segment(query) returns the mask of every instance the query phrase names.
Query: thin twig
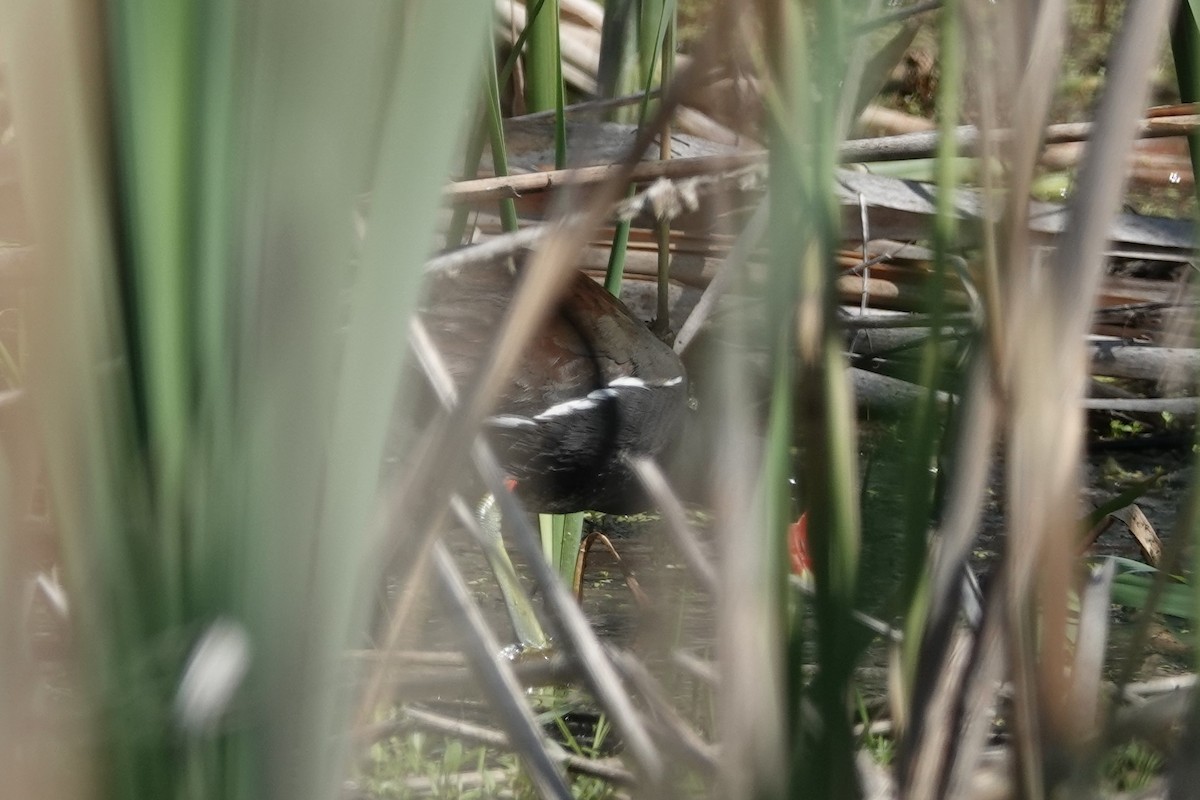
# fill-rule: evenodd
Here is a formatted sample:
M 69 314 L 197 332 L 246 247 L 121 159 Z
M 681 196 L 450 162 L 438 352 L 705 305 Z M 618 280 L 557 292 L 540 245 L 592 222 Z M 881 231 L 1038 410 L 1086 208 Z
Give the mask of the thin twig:
M 442 541 L 434 543 L 433 561 L 444 591 L 469 631 L 463 639 L 473 670 L 486 688 L 489 701 L 495 706 L 510 739 L 529 770 L 530 776 L 542 796 L 569 799 L 572 795 L 556 762 L 562 762 L 560 748 L 545 737 L 535 720 L 523 692 L 507 661 L 500 655 L 501 647 L 471 596 L 470 591 L 453 558 Z
M 704 659 L 686 651 L 675 649 L 671 655 L 672 661 L 686 672 L 714 689 L 719 683 L 719 675 L 716 664 L 710 660 Z
M 666 744 L 671 745 L 695 767 L 703 771 L 707 775 L 714 775 L 718 772 L 717 750 L 706 742 L 682 718 L 666 698 L 664 690 L 640 661 L 624 651 L 613 651 L 613 659 L 618 668 L 649 706 L 654 718 L 660 721 L 664 729 L 662 739 Z
M 507 736 L 501 731 L 469 723 L 422 709 L 408 707 L 403 710 L 403 715 L 399 720 L 376 727 L 379 739 L 401 732 L 414 725 L 429 731 L 498 749 L 511 750 L 511 745 Z M 636 784 L 636 778 L 615 759 L 591 759 L 562 751 L 559 756 L 562 763 L 569 771 L 593 776 L 621 786 L 632 786 Z
M 932 157 L 936 154 L 940 138 L 936 131 L 922 131 L 868 139 L 850 140 L 842 144 L 841 155 L 843 162 L 874 162 Z M 1200 129 L 1200 114 L 1192 114 L 1142 119 L 1138 124 L 1135 138 L 1162 138 L 1191 135 Z M 1053 144 L 1089 141 L 1098 129 L 1094 122 L 1048 124 L 1045 130 L 1045 144 Z M 981 149 L 982 136 L 979 129 L 971 124 L 955 128 L 956 145 L 961 155 L 976 155 Z M 997 129 L 992 134 L 997 145 L 1008 143 L 1015 135 L 1013 129 Z
M 647 183 L 661 178 L 674 179 L 731 172 L 766 165 L 766 152 L 757 150 L 742 153 L 642 162 L 629 169 L 616 165 L 591 166 L 454 182 L 443 190 L 444 199 L 451 202 L 479 202 L 517 197 L 564 187 L 600 184 L 622 173 L 627 183 Z M 839 152 L 842 163 L 890 161 L 932 157 L 937 151 L 939 139 L 937 132 L 929 131 L 845 142 Z M 1200 115 L 1190 114 L 1176 117 L 1142 119 L 1136 133 L 1139 138 L 1158 138 L 1188 135 L 1200 130 Z M 1086 141 L 1092 137 L 1096 129 L 1093 123 L 1062 123 L 1046 127 L 1046 142 L 1051 143 Z M 956 146 L 963 155 L 970 155 L 980 147 L 981 135 L 976 126 L 961 126 L 955 130 Z M 1015 136 L 1011 130 L 1001 129 L 993 132 L 997 143 L 1006 143 Z
M 593 99 L 564 106 L 562 110 L 565 114 L 581 116 L 588 114 L 600 114 L 615 109 L 639 104 L 645 99 L 656 99 L 661 96 L 661 91 L 656 88 L 647 93 L 639 92 L 611 98 Z M 509 118 L 506 123 L 518 123 L 542 120 L 553 120 L 557 113 L 556 108 L 544 111 L 530 113 Z
M 717 575 L 710 558 L 702 549 L 697 534 L 688 522 L 685 508 L 671 489 L 660 467 L 651 459 L 642 457 L 632 461 L 632 466 L 648 495 L 659 509 L 668 532 L 680 553 L 703 587 L 711 595 L 715 595 L 718 587 Z
M 676 353 L 683 355 L 714 310 L 719 299 L 728 289 L 734 277 L 749 260 L 765 232 L 769 216 L 769 203 L 765 199 L 757 208 L 738 238 L 677 335 L 674 345 Z
M 897 329 L 912 328 L 929 328 L 934 322 L 933 315 L 913 313 L 881 316 L 862 316 L 845 314 L 841 318 L 843 327 L 849 330 Z M 976 315 L 969 313 L 941 314 L 937 320 L 941 327 L 947 329 L 958 329 L 978 326 L 978 319 Z

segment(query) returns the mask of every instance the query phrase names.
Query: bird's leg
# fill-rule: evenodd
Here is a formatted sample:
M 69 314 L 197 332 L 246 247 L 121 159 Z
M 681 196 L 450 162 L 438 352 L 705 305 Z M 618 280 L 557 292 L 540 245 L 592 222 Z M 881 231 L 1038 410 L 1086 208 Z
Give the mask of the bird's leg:
M 580 544 L 577 556 L 573 581 L 577 601 L 582 602 L 582 578 L 585 570 L 587 558 L 594 543 L 598 541 L 605 546 L 614 558 L 623 574 L 626 584 L 639 607 L 644 609 L 650 606 L 650 599 L 641 588 L 636 578 L 626 565 L 609 538 L 604 534 L 598 531 L 593 531 L 586 536 Z

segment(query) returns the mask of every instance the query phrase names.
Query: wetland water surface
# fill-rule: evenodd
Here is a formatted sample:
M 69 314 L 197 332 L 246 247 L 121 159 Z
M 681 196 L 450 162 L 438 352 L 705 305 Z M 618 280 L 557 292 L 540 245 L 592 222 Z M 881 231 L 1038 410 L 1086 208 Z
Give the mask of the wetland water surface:
M 598 516 L 588 521 L 588 527 L 608 534 L 650 602 L 640 606 L 625 583 L 623 573 L 611 555 L 600 546 L 593 548 L 584 580 L 583 609 L 603 640 L 631 651 L 651 664 L 664 665 L 672 646 L 708 656 L 715 625 L 713 601 L 694 580 L 657 518 L 648 515 L 632 518 Z M 894 426 L 873 425 L 866 428 L 862 441 L 863 542 L 860 579 L 861 609 L 887 620 L 902 570 L 900 557 L 905 501 L 900 489 L 905 470 L 913 468 Z M 1189 451 L 1134 451 L 1090 454 L 1079 516 L 1118 494 L 1142 477 L 1161 469 L 1165 478 L 1136 501 L 1161 537 L 1169 539 L 1190 475 Z M 514 638 L 499 589 L 477 547 L 464 535 L 451 536 L 451 544 L 485 614 L 504 644 Z M 1002 512 L 1004 467 L 996 464 L 974 554 L 974 564 L 986 581 L 1003 548 L 1004 524 Z M 459 625 L 432 597 L 425 611 L 427 621 L 413 646 L 431 650 L 459 650 Z M 1169 630 L 1165 638 L 1157 638 L 1146 653 L 1132 655 L 1143 662 L 1139 678 L 1179 671 L 1184 648 L 1175 648 Z M 1115 522 L 1099 539 L 1090 552 L 1142 560 L 1138 545 L 1123 523 Z M 886 647 L 878 641 L 864 656 L 862 683 L 867 697 L 883 694 Z M 1113 648 L 1120 648 L 1131 613 L 1114 606 Z

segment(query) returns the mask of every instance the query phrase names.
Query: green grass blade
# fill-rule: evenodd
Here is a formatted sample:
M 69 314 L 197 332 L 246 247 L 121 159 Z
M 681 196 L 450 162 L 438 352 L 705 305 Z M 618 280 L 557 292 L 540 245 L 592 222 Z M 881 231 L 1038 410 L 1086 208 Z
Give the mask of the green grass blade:
M 903 575 L 900 590 L 900 606 L 909 610 L 904 652 L 908 686 L 914 680 L 918 652 L 922 641 L 921 630 L 926 618 L 928 594 L 919 590 L 927 576 L 924 569 L 937 471 L 935 463 L 943 420 L 939 419 L 937 395 L 942 386 L 941 350 L 944 337 L 941 321 L 945 313 L 945 293 L 950 259 L 956 246 L 957 214 L 955 207 L 956 180 L 954 167 L 957 156 L 954 133 L 958 118 L 959 97 L 964 65 L 957 4 L 953 0 L 943 6 L 940 28 L 940 51 L 943 55 L 942 78 L 939 84 L 939 143 L 936 165 L 938 191 L 933 232 L 934 262 L 926 294 L 926 304 L 932 321 L 929 337 L 925 340 L 919 370 L 919 384 L 926 389 L 915 410 L 911 423 L 910 459 L 903 494 L 907 501 L 905 510 Z
M 491 57 L 485 65 L 487 79 L 485 91 L 487 103 L 486 128 L 491 147 L 493 170 L 496 176 L 500 177 L 508 175 L 507 152 L 500 103 L 500 81 L 497 79 L 494 46 L 489 38 L 489 50 Z M 503 230 L 511 232 L 517 230 L 519 226 L 514 199 L 510 198 L 502 198 L 499 203 L 501 222 Z
M 362 634 L 372 506 L 422 262 L 432 245 L 441 188 L 479 63 L 453 46 L 465 31 L 483 40 L 487 6 L 466 0 L 441 13 L 379 3 L 339 9 L 319 2 L 113 4 L 107 26 L 87 8 L 29 4 L 8 7 L 14 112 L 20 116 L 31 210 L 40 230 L 48 293 L 35 304 L 29 388 L 38 398 L 49 476 L 79 628 L 93 748 L 102 763 L 98 796 L 331 796 L 346 765 L 341 747 L 329 747 L 346 723 L 342 653 Z M 213 724 L 178 710 L 179 680 L 204 660 L 190 653 L 220 619 L 246 639 L 250 653 L 236 726 L 222 727 L 220 704 L 206 712 Z M 373 218 L 357 261 L 353 211 L 374 170 Z M 95 83 L 106 30 L 117 81 L 111 92 Z M 111 117 L 96 101 L 108 96 L 119 104 Z M 437 87 L 421 76 L 440 63 Z
M 526 76 L 525 99 L 528 110 L 533 112 L 557 109 L 561 92 L 559 36 L 559 0 L 543 0 L 544 5 L 536 16 L 527 20 L 526 26 L 529 30 L 526 52 Z

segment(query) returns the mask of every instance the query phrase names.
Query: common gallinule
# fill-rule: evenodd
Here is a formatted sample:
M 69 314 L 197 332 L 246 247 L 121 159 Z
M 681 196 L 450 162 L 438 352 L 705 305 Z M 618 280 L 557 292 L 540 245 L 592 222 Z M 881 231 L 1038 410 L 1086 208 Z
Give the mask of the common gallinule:
M 486 424 L 486 434 L 503 466 L 515 481 L 515 490 L 531 510 L 546 513 L 567 513 L 586 510 L 629 514 L 646 508 L 647 500 L 626 458 L 660 455 L 679 431 L 689 401 L 684 367 L 675 353 L 629 313 L 622 303 L 584 273 L 577 273 L 556 308 L 529 344 Z M 428 296 L 420 314 L 460 390 L 471 383 L 497 332 L 519 281 L 518 271 L 507 262 L 440 269 L 428 274 Z

